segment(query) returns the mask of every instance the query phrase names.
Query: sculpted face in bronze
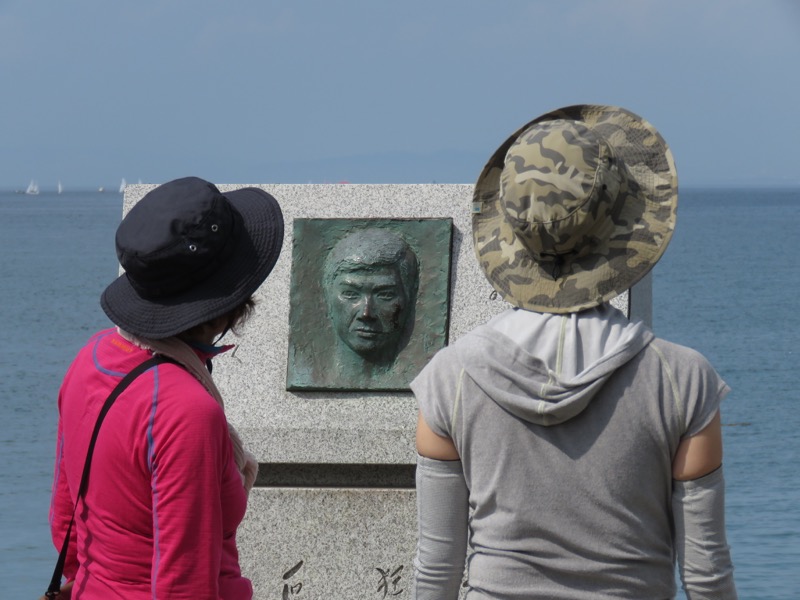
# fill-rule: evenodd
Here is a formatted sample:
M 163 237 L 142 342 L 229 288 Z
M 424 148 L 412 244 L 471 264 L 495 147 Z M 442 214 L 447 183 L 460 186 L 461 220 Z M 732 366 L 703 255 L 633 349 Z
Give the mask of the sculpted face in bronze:
M 323 286 L 327 308 L 338 337 L 345 346 L 363 360 L 380 365 L 392 363 L 408 337 L 409 317 L 413 312 L 418 286 L 418 261 L 413 251 L 399 235 L 383 229 L 375 228 L 357 231 L 342 239 L 330 252 L 325 263 L 323 275 Z
M 410 383 L 438 350 L 446 344 L 450 296 L 449 283 L 453 228 L 451 219 L 294 218 L 286 389 L 290 391 L 408 391 Z

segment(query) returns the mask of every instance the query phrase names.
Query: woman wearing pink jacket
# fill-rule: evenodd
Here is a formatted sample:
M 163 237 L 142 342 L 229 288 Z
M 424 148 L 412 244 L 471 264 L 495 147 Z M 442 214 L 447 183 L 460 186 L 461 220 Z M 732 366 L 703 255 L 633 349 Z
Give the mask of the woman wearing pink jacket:
M 216 345 L 223 334 L 241 324 L 254 308 L 253 295 L 277 262 L 283 239 L 283 217 L 276 199 L 256 188 L 246 188 L 223 194 L 212 184 L 196 177 L 168 182 L 147 194 L 124 218 L 116 233 L 117 254 L 125 273 L 104 290 L 100 304 L 117 327 L 96 333 L 76 357 L 64 379 L 59 396 L 59 423 L 50 521 L 54 544 L 61 549 L 77 501 L 63 573 L 68 583 L 60 598 L 70 595 L 87 600 L 169 598 L 245 600 L 252 598 L 252 585 L 240 572 L 235 533 L 245 514 L 249 490 L 255 481 L 257 464 L 226 419 L 222 398 L 211 377 L 211 357 L 232 347 Z M 92 432 L 105 400 L 125 375 L 155 354 L 168 360 L 141 373 L 117 398 L 99 429 L 85 493 L 77 497 Z

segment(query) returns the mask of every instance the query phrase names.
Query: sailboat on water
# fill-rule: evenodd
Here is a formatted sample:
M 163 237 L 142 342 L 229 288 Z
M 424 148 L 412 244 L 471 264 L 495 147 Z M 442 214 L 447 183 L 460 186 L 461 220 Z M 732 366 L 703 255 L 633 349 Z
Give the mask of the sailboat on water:
M 127 185 L 125 178 L 122 178 L 121 183 L 119 189 L 119 193 L 124 193 L 125 189 L 126 189 Z
M 39 189 L 38 184 L 35 180 L 31 180 L 25 192 L 28 195 L 38 195 L 39 193 Z
M 63 187 L 61 181 L 59 180 L 57 184 L 57 193 L 60 194 L 63 192 Z

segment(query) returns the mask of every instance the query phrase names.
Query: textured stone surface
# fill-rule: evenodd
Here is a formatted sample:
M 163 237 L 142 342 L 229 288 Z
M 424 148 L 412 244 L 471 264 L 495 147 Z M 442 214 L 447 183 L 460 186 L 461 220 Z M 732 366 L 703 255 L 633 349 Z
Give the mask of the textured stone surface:
M 215 378 L 225 397 L 227 416 L 240 433 L 246 445 L 262 463 L 287 463 L 414 464 L 413 442 L 416 408 L 413 396 L 407 392 L 290 392 L 286 391 L 292 234 L 294 218 L 453 218 L 453 232 L 449 341 L 454 340 L 509 306 L 496 295 L 477 264 L 472 245 L 470 209 L 473 186 L 460 184 L 378 185 L 327 184 L 323 185 L 255 185 L 274 195 L 282 206 L 286 221 L 286 235 L 281 256 L 273 272 L 256 295 L 259 303 L 255 317 L 247 325 L 241 338 L 231 337 L 225 341 L 238 344 L 236 351 L 215 359 Z M 131 185 L 125 191 L 125 211 L 155 185 Z M 614 303 L 627 312 L 628 299 L 626 294 Z M 251 184 L 219 185 L 222 192 Z
M 253 581 L 255 599 L 335 600 L 402 599 L 408 598 L 416 540 L 416 517 L 414 490 L 394 490 L 290 489 L 256 488 L 251 494 L 247 516 L 239 531 L 240 563 L 244 574 Z
M 248 324 L 241 338 L 225 341 L 238 343 L 236 351 L 216 359 L 214 375 L 226 399 L 226 413 L 263 466 L 259 486 L 252 491 L 247 514 L 238 535 L 242 571 L 253 581 L 256 599 L 338 600 L 407 599 L 409 592 L 416 541 L 415 491 L 386 488 L 413 484 L 411 466 L 416 461 L 413 440 L 417 409 L 411 393 L 369 392 L 286 392 L 292 228 L 293 218 L 414 218 L 451 217 L 454 223 L 449 337 L 450 342 L 509 306 L 494 295 L 473 254 L 470 221 L 471 185 L 424 185 L 258 185 L 278 198 L 286 216 L 286 235 L 282 255 L 269 279 L 257 294 L 259 304 L 255 318 Z M 630 293 L 613 300 L 617 307 L 651 322 L 651 289 L 649 276 Z M 154 186 L 134 185 L 125 190 L 125 210 Z M 357 480 L 369 488 L 326 487 Z M 313 484 L 321 487 L 276 487 L 289 480 L 295 485 Z M 243 186 L 219 186 L 223 191 Z

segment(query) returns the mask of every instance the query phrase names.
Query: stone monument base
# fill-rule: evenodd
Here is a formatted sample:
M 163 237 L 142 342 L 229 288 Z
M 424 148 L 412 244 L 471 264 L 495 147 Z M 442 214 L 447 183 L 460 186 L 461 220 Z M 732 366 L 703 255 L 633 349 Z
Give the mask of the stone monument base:
M 453 219 L 447 344 L 511 306 L 498 297 L 479 268 L 472 245 L 470 210 L 473 192 L 472 185 L 333 185 L 257 185 L 280 200 L 287 227 L 282 254 L 269 278 L 256 295 L 258 310 L 241 338 L 225 339 L 237 344 L 236 351 L 222 355 L 215 362 L 214 377 L 226 400 L 226 414 L 262 467 L 238 536 L 242 572 L 253 581 L 256 600 L 403 600 L 409 598 L 417 531 L 414 483 L 416 403 L 409 390 L 305 391 L 288 390 L 291 284 L 294 219 Z M 651 322 L 651 284 L 649 275 L 629 292 L 611 302 L 626 314 Z M 125 212 L 155 186 L 134 184 L 125 189 Z M 222 193 L 243 185 L 220 185 Z
M 252 580 L 255 599 L 337 600 L 388 599 L 408 599 L 416 544 L 416 516 L 415 491 L 411 489 L 347 488 L 254 488 L 251 493 L 247 516 L 238 533 L 241 569 Z

